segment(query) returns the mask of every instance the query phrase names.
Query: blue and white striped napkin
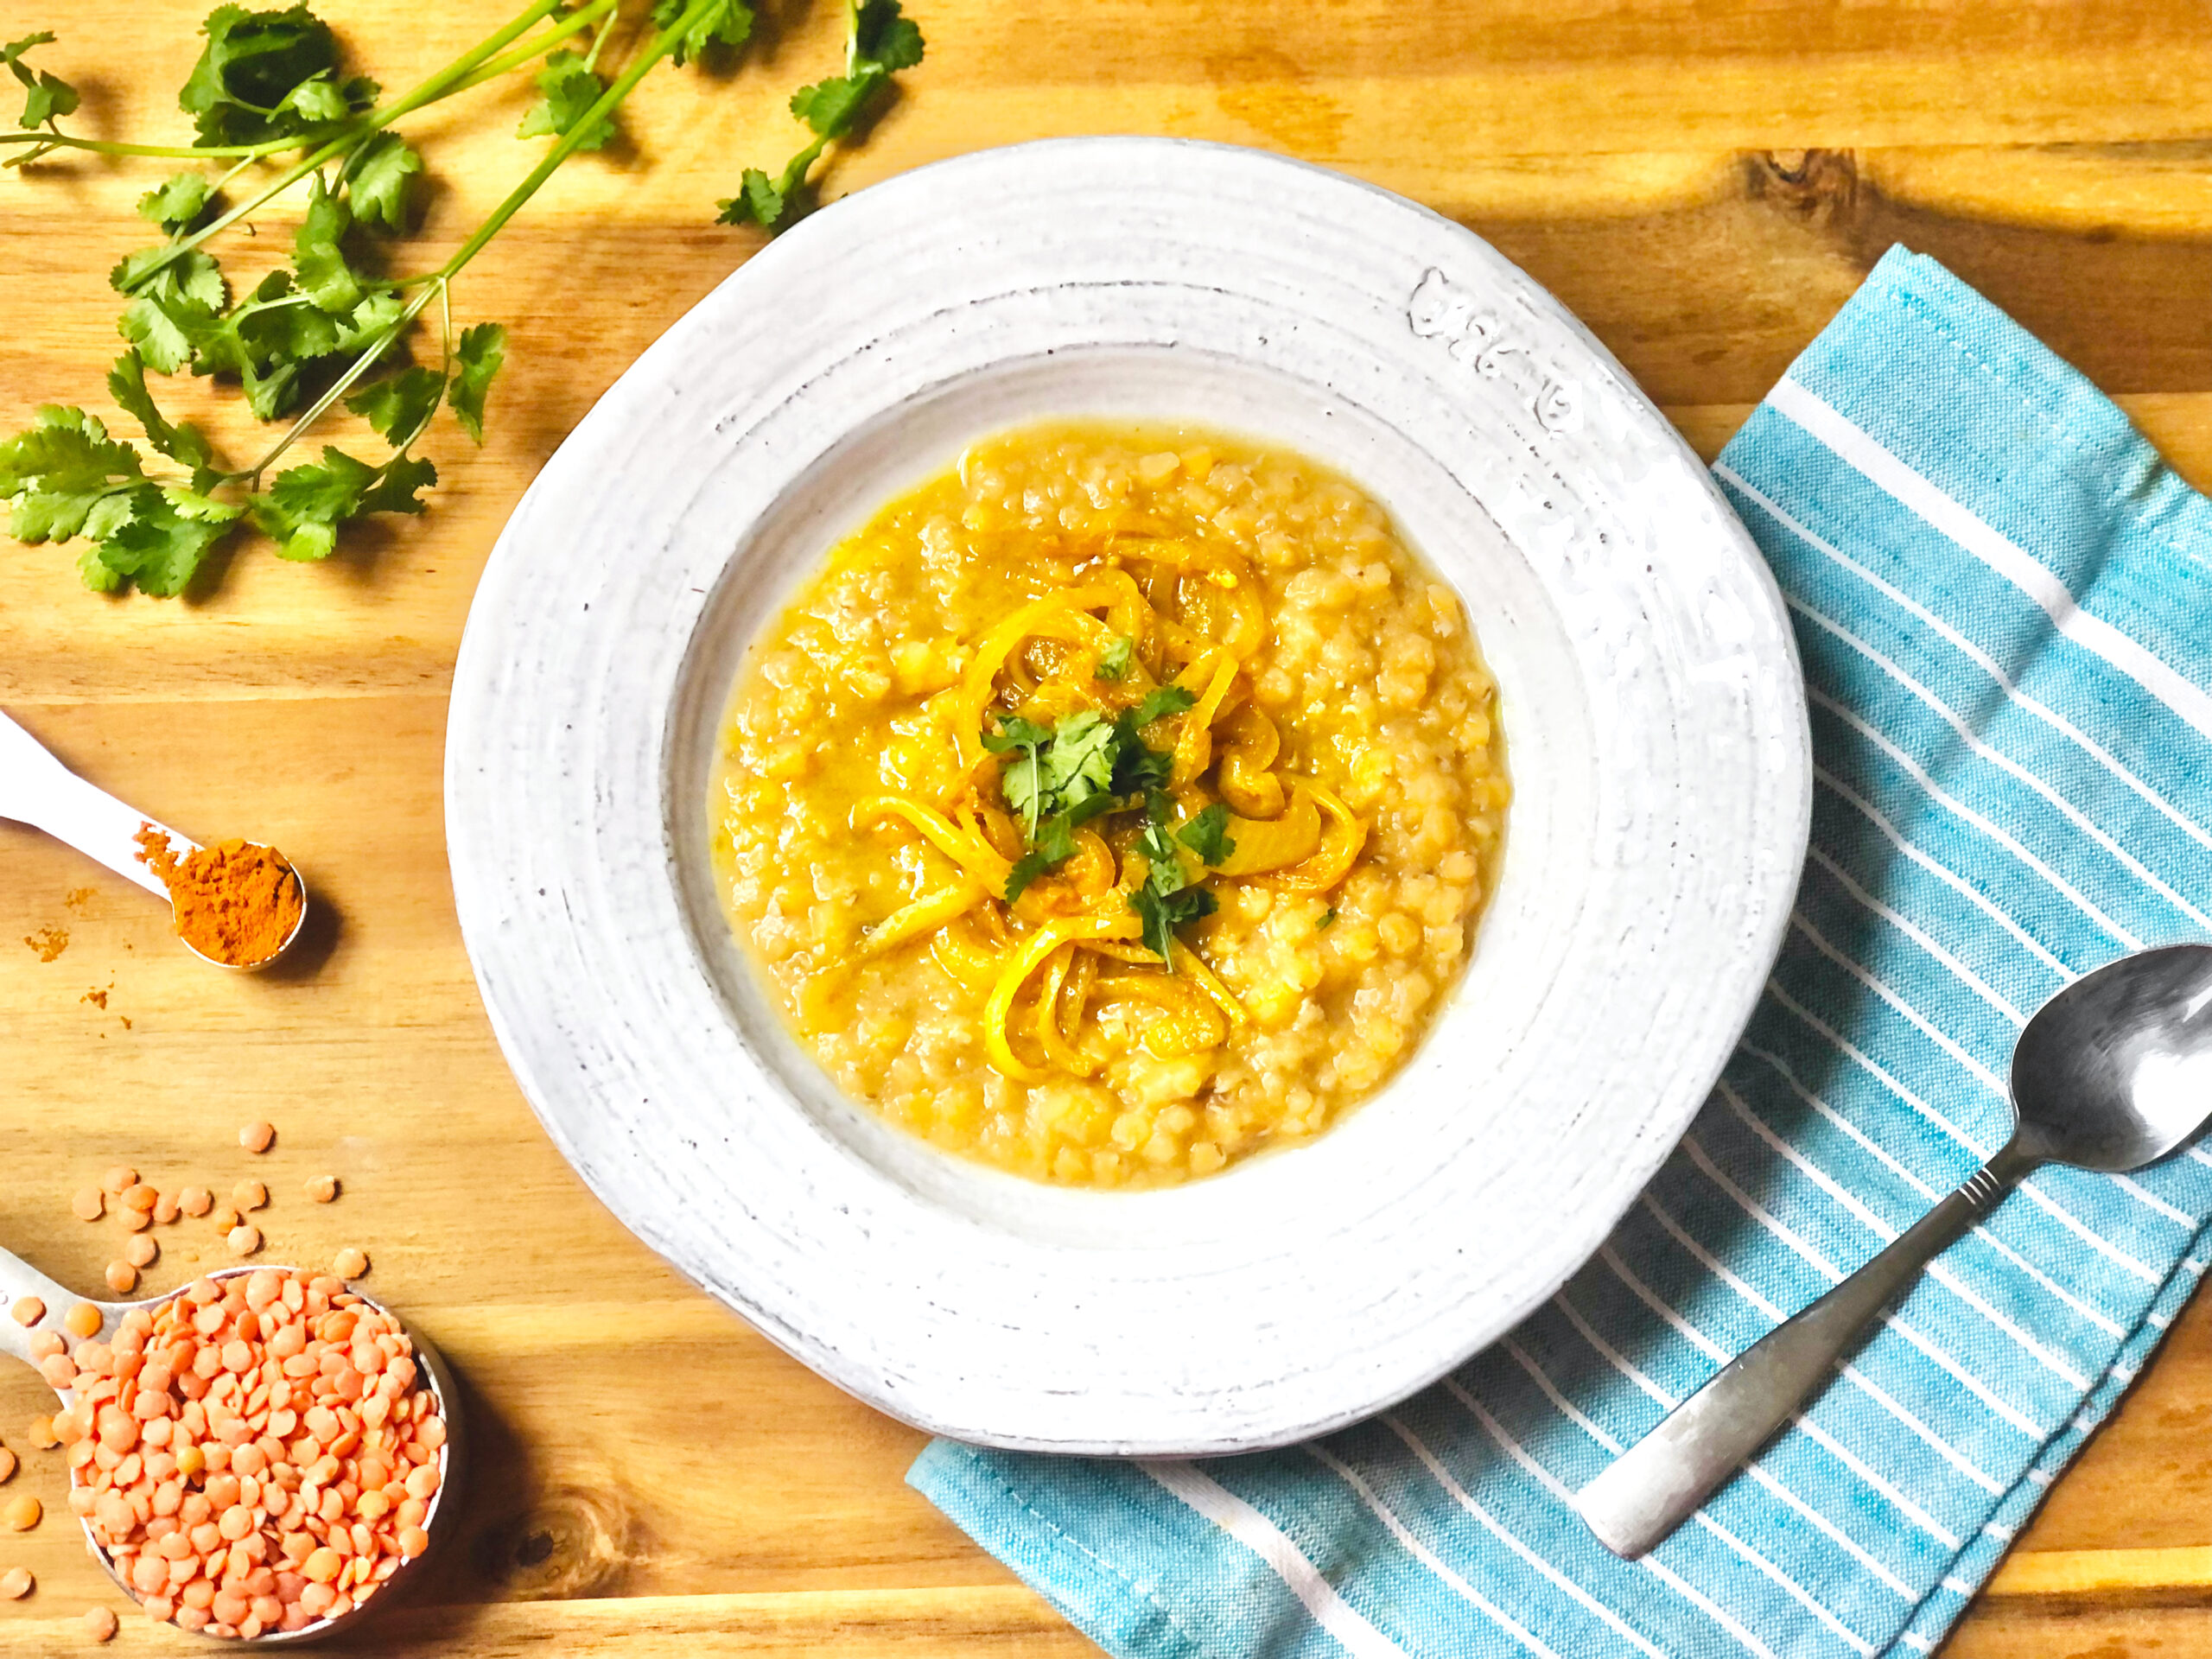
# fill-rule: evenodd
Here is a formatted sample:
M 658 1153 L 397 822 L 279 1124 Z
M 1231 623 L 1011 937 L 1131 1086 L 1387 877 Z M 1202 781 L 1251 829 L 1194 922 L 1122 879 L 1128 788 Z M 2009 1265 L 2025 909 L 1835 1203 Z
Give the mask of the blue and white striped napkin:
M 1535 1656 L 1567 1659 L 1857 1656 L 1929 1650 L 2133 1377 L 2207 1266 L 2212 1156 L 2197 1148 L 2128 1179 L 2046 1169 L 1946 1255 L 1803 1419 L 1652 1557 L 1624 1564 L 1587 1534 L 1567 1499 L 1725 1361 L 1878 1250 L 2005 1138 L 2006 1060 L 2024 1017 L 2073 977 L 2139 945 L 2212 936 L 2212 504 L 2183 486 L 2117 410 L 2077 374 L 1931 260 L 1893 250 L 1726 448 L 1715 472 L 1781 579 L 1807 669 L 1816 766 L 1812 849 L 1786 945 L 1743 1043 L 1685 1141 L 1596 1258 L 1529 1322 L 1437 1387 L 1376 1420 L 1302 1448 L 1240 1459 L 1145 1465 L 995 1453 L 938 1441 L 908 1478 L 1113 1654 L 1153 1659 Z

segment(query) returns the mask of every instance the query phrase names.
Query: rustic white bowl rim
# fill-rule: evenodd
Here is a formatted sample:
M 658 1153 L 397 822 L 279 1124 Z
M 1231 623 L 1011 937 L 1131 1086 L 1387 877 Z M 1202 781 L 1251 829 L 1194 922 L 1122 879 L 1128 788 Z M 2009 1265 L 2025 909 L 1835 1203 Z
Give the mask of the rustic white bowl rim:
M 506 525 L 475 595 L 453 683 L 445 786 L 452 870 L 462 933 L 499 1044 L 547 1131 L 591 1188 L 647 1244 L 818 1373 L 890 1414 L 969 1441 L 1029 1450 L 1160 1455 L 1245 1451 L 1325 1433 L 1400 1401 L 1511 1328 L 1592 1255 L 1688 1124 L 1738 1039 L 1780 942 L 1803 857 L 1811 800 L 1808 733 L 1794 643 L 1772 575 L 1694 455 L 1605 350 L 1548 294 L 1465 228 L 1382 190 L 1274 155 L 1181 140 L 1099 138 L 1030 143 L 925 167 L 832 206 L 758 253 L 647 351 L 563 443 Z M 1136 1194 L 1053 1190 L 944 1155 L 847 1103 L 782 1031 L 730 941 L 705 853 L 718 723 L 747 639 L 839 534 L 985 433 L 1050 414 L 1147 416 L 1237 429 L 1331 461 L 1373 492 L 1463 599 L 1499 681 L 1516 796 L 1504 869 L 1467 975 L 1395 1082 L 1323 1137 L 1184 1187 Z

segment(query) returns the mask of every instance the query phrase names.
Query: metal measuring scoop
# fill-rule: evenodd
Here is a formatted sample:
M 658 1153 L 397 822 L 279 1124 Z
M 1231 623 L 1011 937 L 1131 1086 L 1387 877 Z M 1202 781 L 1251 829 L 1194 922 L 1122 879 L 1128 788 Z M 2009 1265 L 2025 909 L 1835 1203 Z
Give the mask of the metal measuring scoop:
M 0 1249 L 0 1350 L 36 1368 L 30 1351 L 31 1338 L 41 1330 L 53 1330 L 73 1345 L 85 1339 L 112 1344 L 125 1315 L 137 1308 L 151 1313 L 183 1294 L 183 1289 L 130 1302 L 100 1302 L 78 1297 L 9 1252 Z M 419 1375 L 435 1398 L 446 1427 L 447 1442 L 438 1450 L 440 1485 L 429 1500 L 423 1526 L 430 1543 L 419 1555 L 404 1560 L 375 1593 L 335 1617 L 326 1617 L 293 1631 L 270 1631 L 249 1639 L 256 1645 L 308 1643 L 323 1638 L 385 1606 L 438 1550 L 445 1530 L 439 1518 L 454 1502 L 451 1495 L 465 1471 L 464 1440 L 453 1376 L 435 1348 L 414 1331 L 408 1331 Z M 62 1329 L 63 1314 L 79 1301 L 87 1301 L 102 1315 L 102 1325 L 92 1338 L 76 1338 Z M 91 1516 L 81 1517 L 90 1553 L 136 1606 L 140 1598 L 92 1533 Z M 35 1297 L 45 1305 L 47 1314 L 36 1327 L 26 1328 L 6 1312 L 24 1297 Z M 220 1281 L 260 1271 L 290 1273 L 298 1269 L 256 1264 L 218 1270 L 205 1276 Z M 347 1289 L 372 1308 L 390 1312 L 351 1285 Z M 63 1406 L 73 1405 L 73 1389 L 55 1390 Z
M 1745 1351 L 1576 1496 L 1574 1507 L 1612 1552 L 1631 1560 L 1654 1548 L 1735 1474 L 1827 1379 L 1866 1324 L 1914 1281 L 1928 1262 L 2042 1163 L 2059 1163 L 2101 1173 L 2127 1173 L 2165 1157 L 2193 1137 L 2212 1116 L 2212 944 L 2185 944 L 2144 951 L 2106 965 L 2059 992 L 2031 1019 L 2016 1045 L 2011 1070 L 2015 1132 L 1980 1169 L 1866 1265 Z
M 143 829 L 166 836 L 172 853 L 180 860 L 200 849 L 197 843 L 149 817 L 77 776 L 6 714 L 0 712 L 0 816 L 39 827 L 171 904 L 175 916 L 175 901 L 166 883 L 142 860 L 137 837 Z M 253 963 L 230 963 L 204 955 L 180 935 L 180 942 L 200 960 L 236 971 L 253 971 L 276 962 L 300 936 L 307 918 L 307 892 L 296 867 L 289 874 L 300 903 L 298 917 L 275 953 Z

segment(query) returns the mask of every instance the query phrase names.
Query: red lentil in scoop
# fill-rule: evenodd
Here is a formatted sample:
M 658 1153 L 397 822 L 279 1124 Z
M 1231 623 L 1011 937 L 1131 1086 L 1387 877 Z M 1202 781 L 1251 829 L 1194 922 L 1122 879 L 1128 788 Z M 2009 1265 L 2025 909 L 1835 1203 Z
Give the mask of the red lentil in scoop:
M 71 1501 L 153 1618 L 217 1636 L 249 1638 L 350 1611 L 427 1546 L 426 1520 L 444 1475 L 445 1425 L 400 1325 L 328 1277 L 267 1269 L 195 1282 L 156 1309 L 128 1313 L 111 1344 L 87 1339 L 54 1360 L 70 1368 L 74 1402 L 54 1419 L 73 1471 Z

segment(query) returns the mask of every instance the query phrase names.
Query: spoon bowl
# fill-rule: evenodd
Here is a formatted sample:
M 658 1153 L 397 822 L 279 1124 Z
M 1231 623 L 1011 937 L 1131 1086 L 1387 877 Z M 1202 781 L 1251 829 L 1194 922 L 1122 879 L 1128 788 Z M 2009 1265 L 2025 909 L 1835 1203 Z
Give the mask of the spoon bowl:
M 2043 1163 L 2058 1163 L 2113 1175 L 2138 1169 L 2176 1152 L 2212 1119 L 2212 944 L 2191 944 L 2141 950 L 2076 980 L 2041 1007 L 2017 1039 L 2012 1070 L 2012 1135 L 1965 1182 L 1865 1265 L 1748 1348 L 1576 1495 L 1574 1507 L 1608 1548 L 1630 1560 L 1648 1553 L 1720 1489 L 1832 1375 L 1869 1321 L 1914 1282 L 1929 1262 Z
M 422 1565 L 441 1553 L 441 1543 L 451 1527 L 440 1520 L 456 1501 L 454 1494 L 466 1471 L 465 1435 L 453 1375 L 437 1350 L 416 1331 L 406 1330 L 421 1379 L 436 1402 L 448 1436 L 438 1454 L 439 1488 L 429 1499 L 423 1525 L 429 1543 L 419 1554 L 404 1560 L 373 1595 L 337 1615 L 321 1618 L 296 1630 L 270 1630 L 252 1637 L 221 1638 L 258 1645 L 300 1644 L 322 1640 L 373 1615 L 393 1601 L 405 1582 L 419 1580 Z M 65 1310 L 82 1300 L 99 1311 L 103 1322 L 92 1338 L 71 1339 L 112 1342 L 125 1316 L 137 1309 L 151 1313 L 182 1294 L 184 1287 L 159 1295 L 121 1303 L 80 1299 L 4 1250 L 0 1250 L 0 1311 L 27 1296 L 40 1300 L 48 1312 L 35 1327 L 26 1328 L 0 1312 L 0 1350 L 35 1365 L 29 1344 L 39 1330 L 58 1330 Z M 89 1552 L 136 1606 L 143 1599 L 94 1534 L 89 1516 L 79 1517 Z M 288 1273 L 300 1270 L 279 1265 L 257 1263 L 218 1270 L 205 1275 L 219 1282 L 261 1271 Z M 353 1286 L 348 1291 L 378 1313 L 391 1311 Z M 73 1389 L 54 1390 L 63 1406 L 74 1404 Z
M 2194 1135 L 2212 1109 L 2212 945 L 2189 944 L 2143 951 L 2078 980 L 2044 1004 L 2026 1026 L 2015 1048 L 2010 1080 L 2018 1123 L 2013 1143 L 2034 1159 L 2107 1173 L 2126 1173 L 2166 1156 Z

